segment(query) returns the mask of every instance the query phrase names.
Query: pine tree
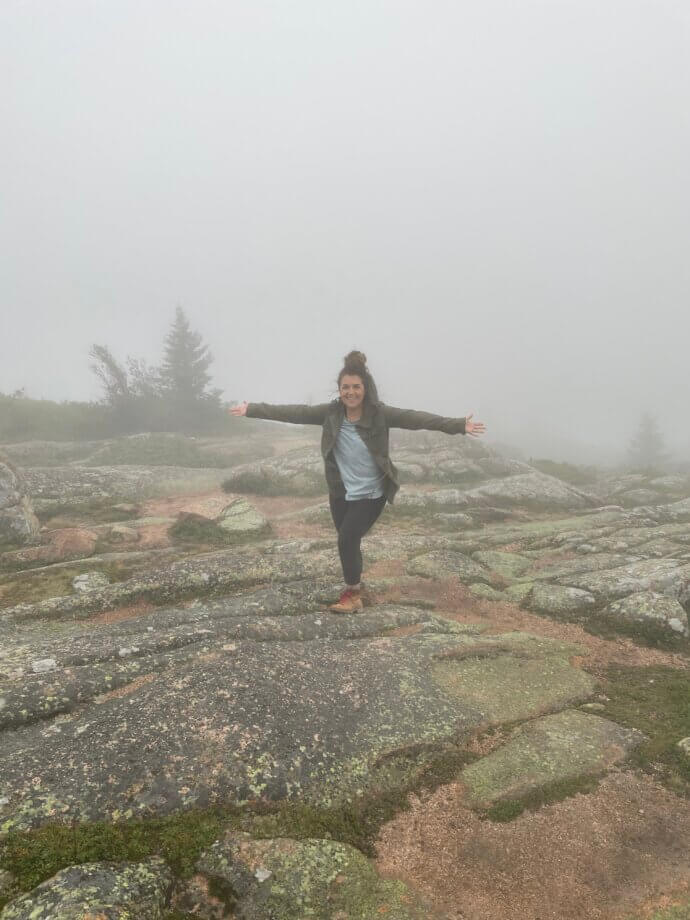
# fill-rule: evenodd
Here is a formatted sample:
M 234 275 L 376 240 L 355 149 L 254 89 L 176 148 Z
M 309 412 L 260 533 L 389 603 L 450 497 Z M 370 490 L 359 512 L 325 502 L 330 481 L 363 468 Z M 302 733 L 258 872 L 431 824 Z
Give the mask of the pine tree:
M 646 412 L 641 416 L 637 431 L 630 441 L 628 449 L 628 455 L 630 466 L 634 469 L 642 471 L 656 471 L 662 469 L 668 459 L 668 455 L 664 449 L 664 440 L 656 420 L 650 413 Z
M 175 319 L 165 340 L 163 361 L 160 371 L 160 382 L 163 395 L 181 406 L 190 407 L 202 400 L 207 404 L 219 405 L 219 390 L 208 390 L 211 379 L 208 369 L 213 359 L 207 346 L 203 344 L 201 335 L 193 331 L 182 308 L 177 307 Z

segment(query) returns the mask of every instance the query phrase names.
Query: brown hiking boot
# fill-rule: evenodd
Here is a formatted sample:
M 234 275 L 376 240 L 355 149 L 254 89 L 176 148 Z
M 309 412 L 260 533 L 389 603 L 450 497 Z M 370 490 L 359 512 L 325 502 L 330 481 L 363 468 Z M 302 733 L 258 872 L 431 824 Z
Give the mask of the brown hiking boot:
M 337 603 L 329 606 L 329 611 L 340 613 L 357 613 L 363 611 L 363 605 L 359 590 L 345 589 L 342 593 Z

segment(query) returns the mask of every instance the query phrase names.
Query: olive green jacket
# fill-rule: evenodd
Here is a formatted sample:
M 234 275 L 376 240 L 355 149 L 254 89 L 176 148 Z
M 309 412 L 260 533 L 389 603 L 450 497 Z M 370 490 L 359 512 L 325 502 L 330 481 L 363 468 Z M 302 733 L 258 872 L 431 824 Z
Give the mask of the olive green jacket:
M 421 411 L 401 409 L 379 403 L 365 401 L 361 418 L 355 423 L 358 432 L 384 476 L 383 490 L 388 501 L 392 503 L 399 488 L 399 474 L 389 455 L 389 428 L 442 431 L 447 434 L 465 434 L 465 419 L 445 417 Z M 322 425 L 321 450 L 325 465 L 325 474 L 329 492 L 333 497 L 344 497 L 345 489 L 333 453 L 338 433 L 345 415 L 345 409 L 340 399 L 335 399 L 331 402 L 312 406 L 306 405 L 275 405 L 264 403 L 249 403 L 246 413 L 248 417 L 298 424 L 309 424 Z

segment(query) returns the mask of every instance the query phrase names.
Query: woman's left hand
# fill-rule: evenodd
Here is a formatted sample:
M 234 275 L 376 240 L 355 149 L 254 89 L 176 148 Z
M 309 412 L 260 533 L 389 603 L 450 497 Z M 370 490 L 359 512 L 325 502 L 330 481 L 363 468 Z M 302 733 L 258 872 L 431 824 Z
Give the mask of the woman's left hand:
M 472 422 L 473 413 L 469 413 L 465 419 L 465 433 L 474 437 L 484 434 L 486 430 L 484 423 L 478 421 Z

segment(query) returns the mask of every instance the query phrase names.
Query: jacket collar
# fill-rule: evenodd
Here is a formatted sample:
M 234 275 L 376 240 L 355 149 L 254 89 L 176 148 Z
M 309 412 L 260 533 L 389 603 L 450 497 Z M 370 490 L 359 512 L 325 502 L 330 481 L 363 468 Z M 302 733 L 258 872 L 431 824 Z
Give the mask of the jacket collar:
M 361 418 L 355 424 L 359 427 L 371 428 L 377 407 L 369 402 L 365 400 Z M 345 408 L 340 399 L 333 401 L 333 408 L 338 420 L 339 426 L 345 416 Z

